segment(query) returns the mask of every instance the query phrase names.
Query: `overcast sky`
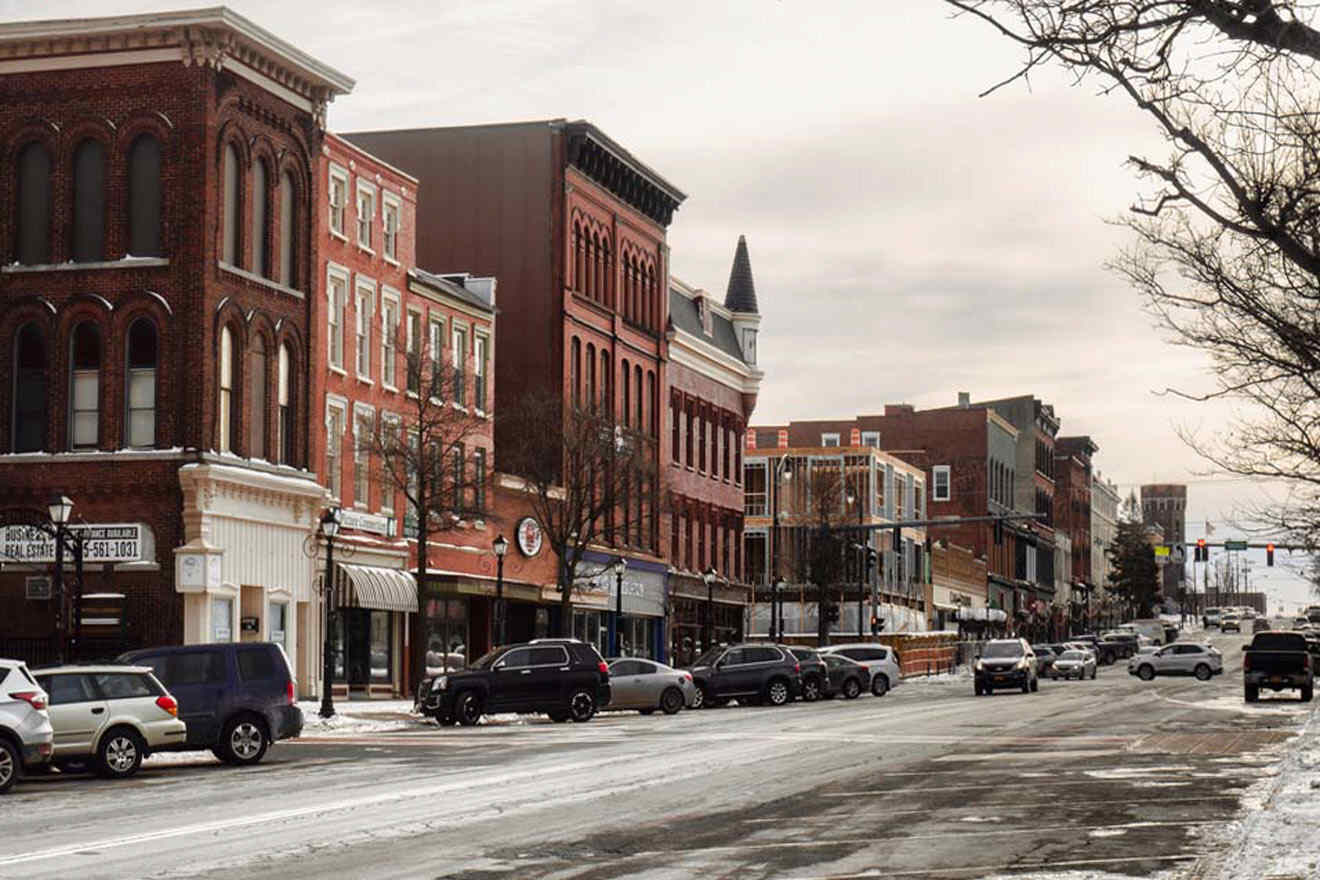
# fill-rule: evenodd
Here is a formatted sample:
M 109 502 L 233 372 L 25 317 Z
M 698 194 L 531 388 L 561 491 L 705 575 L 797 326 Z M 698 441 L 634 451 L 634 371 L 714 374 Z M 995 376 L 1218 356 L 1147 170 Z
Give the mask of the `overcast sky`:
M 1016 51 L 979 22 L 953 19 L 937 0 L 844 3 L 531 0 L 261 3 L 235 0 L 233 9 L 358 81 L 354 92 L 331 105 L 330 127 L 342 131 L 561 117 L 589 119 L 688 194 L 669 231 L 672 273 L 722 296 L 738 234 L 747 235 L 763 320 L 759 352 L 766 375 L 754 422 L 845 416 L 901 401 L 924 407 L 953 404 L 960 390 L 978 399 L 1032 393 L 1053 404 L 1067 434 L 1090 434 L 1101 448 L 1096 465 L 1125 492 L 1141 482 L 1189 482 L 1189 539 L 1210 519 L 1220 540 L 1233 513 L 1260 499 L 1264 487 L 1203 476 L 1206 467 L 1176 436 L 1178 425 L 1210 435 L 1224 422 L 1224 410 L 1155 394 L 1166 387 L 1207 388 L 1203 356 L 1165 344 L 1142 311 L 1136 294 L 1102 266 L 1126 237 L 1107 223 L 1131 204 L 1138 184 L 1122 163 L 1131 152 L 1165 152 L 1142 117 L 1121 100 L 1056 74 L 979 99 L 976 94 L 1014 71 Z M 97 0 L 0 1 L 3 19 L 70 17 L 178 8 L 188 4 Z

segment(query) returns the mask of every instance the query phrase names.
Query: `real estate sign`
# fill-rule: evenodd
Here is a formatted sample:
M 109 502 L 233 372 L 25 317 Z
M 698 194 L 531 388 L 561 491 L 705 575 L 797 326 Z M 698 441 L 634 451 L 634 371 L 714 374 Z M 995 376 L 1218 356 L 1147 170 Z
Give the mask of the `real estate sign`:
M 103 563 L 139 561 L 142 555 L 142 525 L 138 523 L 120 524 L 79 524 L 66 527 L 74 539 L 82 542 L 84 563 Z M 0 560 L 7 562 L 34 563 L 53 563 L 55 559 L 55 537 L 40 528 L 22 525 L 0 527 Z M 70 563 L 73 559 L 73 548 L 66 543 L 65 557 Z

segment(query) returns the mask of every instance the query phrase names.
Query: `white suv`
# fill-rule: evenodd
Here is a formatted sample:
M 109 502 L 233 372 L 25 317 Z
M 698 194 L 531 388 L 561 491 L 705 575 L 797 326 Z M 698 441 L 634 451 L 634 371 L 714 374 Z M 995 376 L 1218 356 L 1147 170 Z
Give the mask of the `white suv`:
M 1180 642 L 1164 646 L 1149 654 L 1139 654 L 1129 662 L 1129 673 L 1149 682 L 1157 675 L 1193 675 L 1200 680 L 1205 681 L 1223 672 L 1222 655 L 1218 650 L 1208 645 Z
M 0 658 L 0 793 L 8 792 L 25 768 L 44 764 L 51 759 L 53 742 L 51 722 L 46 707 L 46 693 L 36 682 L 22 661 Z
M 137 772 L 143 758 L 156 749 L 177 745 L 186 739 L 186 724 L 178 718 L 178 704 L 155 677 L 150 667 L 105 665 L 101 666 L 71 666 L 39 670 L 36 677 L 49 696 L 49 710 L 54 732 L 54 761 L 59 766 L 90 761 L 100 774 L 113 778 L 125 778 Z
M 888 646 L 876 643 L 857 643 L 830 646 L 818 649 L 819 654 L 835 654 L 846 657 L 867 668 L 870 678 L 870 688 L 873 695 L 882 696 L 889 690 L 901 683 L 901 666 L 896 652 Z

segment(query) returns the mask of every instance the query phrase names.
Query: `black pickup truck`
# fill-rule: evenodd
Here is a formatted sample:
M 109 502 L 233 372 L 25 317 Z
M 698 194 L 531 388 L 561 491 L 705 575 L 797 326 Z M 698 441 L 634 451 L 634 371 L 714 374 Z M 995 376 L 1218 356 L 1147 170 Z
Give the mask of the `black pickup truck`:
M 1305 636 L 1300 633 L 1277 631 L 1255 633 L 1251 644 L 1243 646 L 1244 694 L 1246 702 L 1257 702 L 1261 687 L 1277 691 L 1287 688 L 1298 688 L 1302 702 L 1312 701 L 1314 674 L 1312 658 Z

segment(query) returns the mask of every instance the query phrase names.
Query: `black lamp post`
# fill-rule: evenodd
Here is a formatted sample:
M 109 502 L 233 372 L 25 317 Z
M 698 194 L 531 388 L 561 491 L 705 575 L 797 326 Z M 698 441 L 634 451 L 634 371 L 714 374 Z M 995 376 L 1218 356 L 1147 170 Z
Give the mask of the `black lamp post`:
M 627 560 L 621 556 L 615 560 L 612 566 L 616 581 L 616 599 L 613 622 L 611 649 L 611 656 L 620 656 L 622 605 L 622 585 L 624 574 L 627 568 Z
M 322 591 L 324 611 L 323 670 L 322 698 L 319 713 L 320 717 L 327 718 L 334 716 L 335 711 L 331 694 L 334 670 L 333 663 L 333 645 L 331 627 L 331 607 L 333 592 L 333 579 L 334 573 L 333 552 L 334 540 L 340 528 L 337 508 L 328 508 L 320 519 L 320 526 L 327 543 L 326 572 Z
M 777 609 L 778 627 L 777 632 L 772 631 L 771 635 L 772 641 L 778 642 L 782 642 L 784 637 L 783 592 L 786 585 L 785 580 L 781 577 L 774 582 L 774 597 L 772 601 L 772 619 Z
M 792 471 L 786 467 L 789 453 L 783 453 L 775 464 L 771 488 L 771 515 L 770 536 L 771 540 L 770 577 L 777 578 L 776 585 L 782 584 L 782 578 L 778 578 L 779 566 L 780 537 L 779 532 L 779 504 L 780 480 L 789 481 L 792 477 Z M 771 640 L 775 640 L 775 605 L 779 603 L 777 599 L 772 602 Z M 779 605 L 778 635 L 782 639 L 783 624 L 782 615 L 782 605 Z
M 503 567 L 508 548 L 508 540 L 501 534 L 492 542 L 492 548 L 497 560 L 496 600 L 495 605 L 496 629 L 496 638 L 497 646 L 505 645 L 506 635 L 506 622 L 507 612 L 503 595 Z
M 705 649 L 708 650 L 714 646 L 714 640 L 715 630 L 713 616 L 713 585 L 718 576 L 716 569 L 712 566 L 701 574 L 707 586 L 706 617 L 706 642 Z
M 68 497 L 61 494 L 48 502 L 48 514 L 54 527 L 55 549 L 54 578 L 53 593 L 56 599 L 57 662 L 64 664 L 66 650 L 66 601 L 63 570 L 64 566 L 63 555 L 66 528 L 74 504 Z

